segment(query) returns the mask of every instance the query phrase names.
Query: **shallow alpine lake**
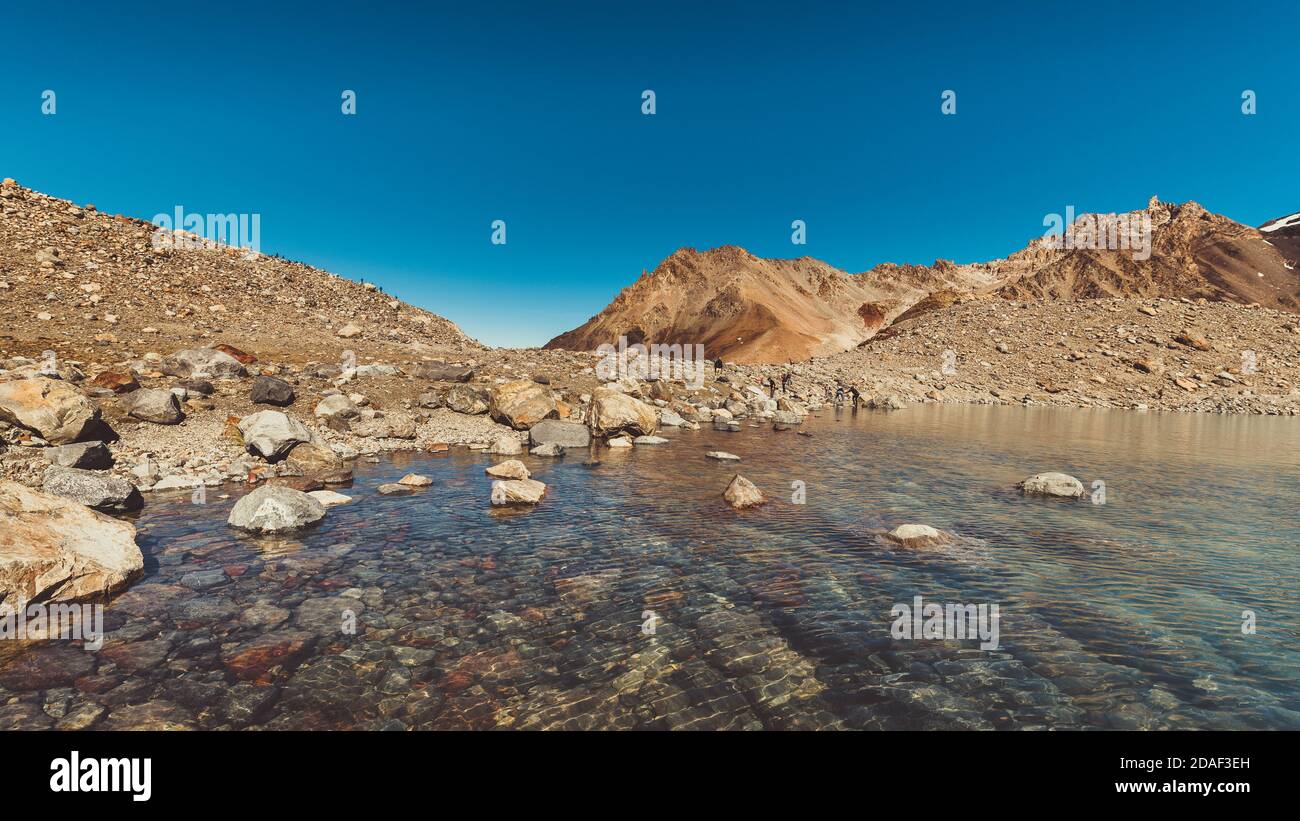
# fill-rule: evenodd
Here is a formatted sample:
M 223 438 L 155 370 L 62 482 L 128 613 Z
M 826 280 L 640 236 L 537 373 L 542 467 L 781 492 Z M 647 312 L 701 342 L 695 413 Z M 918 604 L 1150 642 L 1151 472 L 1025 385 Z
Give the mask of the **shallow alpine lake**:
M 153 495 L 138 522 L 146 575 L 106 608 L 104 646 L 93 653 L 61 641 L 0 648 L 0 726 L 264 728 L 1031 729 L 1300 728 L 1300 419 L 952 405 L 884 412 L 825 410 L 796 432 L 746 426 L 741 433 L 667 430 L 670 444 L 617 451 L 570 452 L 565 459 L 521 457 L 549 492 L 535 510 L 493 509 L 485 467 L 502 459 L 462 448 L 357 462 L 350 504 L 332 508 L 321 526 L 288 539 L 245 536 L 224 523 L 243 486 L 210 491 L 204 506 L 187 495 Z M 895 638 L 893 607 L 925 603 L 999 606 L 998 647 L 981 650 L 979 639 Z M 1029 474 L 1057 470 L 1105 487 L 1104 503 L 1021 496 L 1013 485 Z M 902 523 L 925 523 L 961 536 L 958 545 L 937 551 L 904 550 L 879 534 Z M 771 500 L 763 508 L 733 512 L 720 495 L 736 471 L 754 481 Z M 408 496 L 381 496 L 375 488 L 409 472 L 427 474 L 435 484 Z M 740 455 L 740 463 L 705 458 L 712 449 Z

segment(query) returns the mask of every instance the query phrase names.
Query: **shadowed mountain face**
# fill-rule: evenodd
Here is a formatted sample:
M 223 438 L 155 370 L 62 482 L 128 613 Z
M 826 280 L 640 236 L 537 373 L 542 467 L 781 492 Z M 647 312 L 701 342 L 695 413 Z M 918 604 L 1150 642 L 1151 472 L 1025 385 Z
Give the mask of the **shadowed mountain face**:
M 1083 215 L 1062 230 L 1065 239 L 1041 237 L 1005 259 L 965 265 L 938 259 L 933 266 L 883 264 L 856 276 L 809 257 L 790 260 L 762 259 L 732 245 L 704 252 L 682 248 L 621 292 L 613 302 L 585 324 L 550 341 L 546 347 L 590 350 L 626 335 L 630 343 L 703 344 L 707 355 L 741 363 L 783 363 L 836 353 L 857 346 L 901 318 L 914 318 L 975 296 L 993 295 L 1017 301 L 1052 301 L 1115 297 L 1208 299 L 1300 311 L 1300 274 L 1294 269 L 1300 254 L 1300 214 L 1272 222 L 1257 230 L 1209 212 L 1195 202 L 1175 205 L 1152 199 L 1147 208 L 1125 214 Z
M 1300 213 L 1266 222 L 1259 230 L 1266 242 L 1273 246 L 1284 259 L 1284 267 L 1294 277 L 1300 276 Z

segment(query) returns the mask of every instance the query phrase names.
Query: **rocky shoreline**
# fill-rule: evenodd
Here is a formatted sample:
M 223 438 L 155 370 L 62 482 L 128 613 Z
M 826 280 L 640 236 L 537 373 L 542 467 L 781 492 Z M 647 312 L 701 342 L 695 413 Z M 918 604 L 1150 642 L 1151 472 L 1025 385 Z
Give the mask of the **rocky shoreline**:
M 444 360 L 368 363 L 270 362 L 225 343 L 107 364 L 67 360 L 50 363 L 17 355 L 0 362 L 0 476 L 35 488 L 50 484 L 52 469 L 101 471 L 131 484 L 115 494 L 128 511 L 130 491 L 186 490 L 231 481 L 248 482 L 346 474 L 342 463 L 388 451 L 441 449 L 458 445 L 509 455 L 530 447 L 539 456 L 595 442 L 614 447 L 650 445 L 659 426 L 737 425 L 739 419 L 794 426 L 810 411 L 836 400 L 849 403 L 856 388 L 862 407 L 895 410 L 922 403 L 1007 404 L 1282 415 L 1300 414 L 1300 325 L 1288 314 L 1235 305 L 1107 300 L 1056 307 L 1075 316 L 1077 331 L 1060 333 L 1056 343 L 999 340 L 999 334 L 974 330 L 1045 311 L 1003 302 L 965 306 L 950 322 L 911 330 L 906 323 L 865 348 L 804 364 L 744 366 L 704 364 L 699 379 L 598 379 L 597 355 L 545 350 L 511 350 Z M 272 437 L 283 451 L 251 445 L 246 419 L 274 420 Z M 1254 344 L 1252 373 L 1230 363 L 1241 344 Z M 312 457 L 289 458 L 295 446 L 309 443 L 321 451 Z M 772 397 L 769 382 L 784 378 L 789 382 Z M 967 339 L 944 334 L 948 327 L 967 329 Z M 1216 327 L 1213 342 L 1194 328 Z M 1103 320 L 1114 324 L 1109 334 L 1099 330 Z

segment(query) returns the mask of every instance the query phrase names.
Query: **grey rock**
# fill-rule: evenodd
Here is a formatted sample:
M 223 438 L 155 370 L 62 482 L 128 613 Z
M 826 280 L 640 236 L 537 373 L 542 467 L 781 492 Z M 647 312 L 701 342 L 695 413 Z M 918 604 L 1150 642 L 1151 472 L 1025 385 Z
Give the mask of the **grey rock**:
M 438 361 L 422 363 L 416 367 L 415 374 L 418 378 L 434 381 L 466 383 L 474 376 L 474 369 L 465 366 L 453 365 Z
M 348 420 L 355 418 L 359 415 L 359 409 L 346 395 L 336 394 L 327 396 L 318 403 L 313 413 L 316 417 L 328 420 L 333 418 Z
M 184 378 L 201 377 L 220 379 L 240 378 L 247 375 L 246 369 L 236 358 L 224 352 L 211 348 L 200 348 L 180 351 L 164 359 L 161 368 L 164 373 Z
M 270 376 L 258 376 L 254 382 L 251 390 L 250 399 L 255 404 L 266 404 L 281 407 L 290 406 L 296 399 L 293 387 L 286 381 Z
M 297 444 L 313 441 L 313 434 L 305 425 L 278 411 L 262 411 L 245 417 L 239 422 L 238 427 L 248 452 L 260 456 L 270 462 L 276 462 L 285 457 Z
M 114 461 L 110 452 L 103 442 L 91 441 L 48 448 L 45 452 L 46 459 L 56 465 L 87 470 L 105 470 L 112 467 Z
M 1075 498 L 1082 496 L 1085 488 L 1080 480 L 1067 474 L 1056 472 L 1049 472 L 1031 476 L 1019 483 L 1018 487 L 1023 493 Z
M 44 474 L 42 488 L 45 492 L 75 501 L 88 507 L 107 512 L 118 512 L 139 510 L 143 505 L 143 499 L 138 489 L 130 481 L 99 472 L 55 465 L 48 468 Z
M 487 413 L 489 406 L 488 398 L 485 393 L 467 385 L 457 385 L 448 390 L 445 395 L 446 407 L 458 413 L 476 415 Z
M 171 390 L 147 389 L 142 388 L 127 395 L 125 399 L 125 409 L 131 417 L 155 424 L 177 424 L 185 418 L 178 398 Z
M 589 447 L 591 440 L 591 435 L 586 425 L 578 422 L 552 419 L 547 419 L 536 424 L 529 431 L 529 437 L 532 445 L 545 445 L 552 444 L 567 448 L 576 448 Z
M 228 518 L 228 524 L 238 528 L 266 533 L 276 533 L 297 530 L 318 522 L 325 517 L 325 508 L 308 494 L 279 485 L 263 485 L 240 499 L 235 505 Z

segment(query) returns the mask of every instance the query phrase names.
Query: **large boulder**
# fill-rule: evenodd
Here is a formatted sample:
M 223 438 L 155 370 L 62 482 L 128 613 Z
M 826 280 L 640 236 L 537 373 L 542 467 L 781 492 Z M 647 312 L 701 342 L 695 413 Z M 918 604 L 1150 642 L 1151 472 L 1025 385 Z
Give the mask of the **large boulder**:
M 123 401 L 124 408 L 130 417 L 157 424 L 177 424 L 185 418 L 178 396 L 169 390 L 141 388 L 127 395 Z
M 47 448 L 44 453 L 47 460 L 57 465 L 88 470 L 106 470 L 112 467 L 114 460 L 112 454 L 102 441 L 89 441 Z
M 295 400 L 295 393 L 293 387 L 287 382 L 278 378 L 269 376 L 258 376 L 255 380 L 251 389 L 250 399 L 253 404 L 266 404 L 281 407 L 285 407 L 292 404 Z
M 527 467 L 523 463 L 518 460 L 510 459 L 484 469 L 486 473 L 496 478 L 505 479 L 513 479 L 520 480 L 529 478 L 531 474 Z
M 658 416 L 654 407 L 616 390 L 608 388 L 598 388 L 593 393 L 588 422 L 591 432 L 602 437 L 621 432 L 629 432 L 639 435 L 653 434 L 658 428 Z
M 314 441 L 314 435 L 305 425 L 278 411 L 262 411 L 243 418 L 237 425 L 248 453 L 260 456 L 270 462 L 282 460 L 297 444 Z
M 33 432 L 50 443 L 58 445 L 72 443 L 91 431 L 99 422 L 100 410 L 75 388 L 64 381 L 40 377 L 0 383 L 0 420 Z
M 586 426 L 579 422 L 554 419 L 546 419 L 533 426 L 529 431 L 530 442 L 535 446 L 552 444 L 567 448 L 580 448 L 589 446 L 591 441 L 590 432 Z
M 0 480 L 0 601 L 17 609 L 25 607 L 28 601 L 63 602 L 105 597 L 119 591 L 143 571 L 143 557 L 135 541 L 135 528 L 70 500 L 27 488 L 16 483 Z
M 491 501 L 492 505 L 538 504 L 545 493 L 546 485 L 540 481 L 529 478 L 517 479 L 497 480 L 492 483 Z
M 300 529 L 320 521 L 325 515 L 325 508 L 321 503 L 306 493 L 283 486 L 273 485 L 263 485 L 240 499 L 234 506 L 228 518 L 228 524 L 237 528 L 265 533 L 281 533 Z
M 248 375 L 245 367 L 239 360 L 227 353 L 213 348 L 199 348 L 180 351 L 163 360 L 161 368 L 164 373 L 184 378 L 201 377 L 220 379 L 238 378 Z
M 108 512 L 122 512 L 138 510 L 143 506 L 143 498 L 137 488 L 129 481 L 106 473 L 55 465 L 48 468 L 43 477 L 42 488 L 44 492 L 65 498 L 95 509 Z
M 489 408 L 488 398 L 483 392 L 469 385 L 457 385 L 450 388 L 446 393 L 444 397 L 445 406 L 451 410 L 461 414 L 476 415 L 486 413 Z
M 519 430 L 528 429 L 544 419 L 558 417 L 558 409 L 549 389 L 531 380 L 517 380 L 494 387 L 490 394 L 489 410 L 493 419 Z
M 1078 479 L 1067 474 L 1056 472 L 1049 472 L 1030 476 L 1019 483 L 1018 487 L 1023 493 L 1073 498 L 1077 498 L 1083 495 L 1084 489 L 1082 482 Z

